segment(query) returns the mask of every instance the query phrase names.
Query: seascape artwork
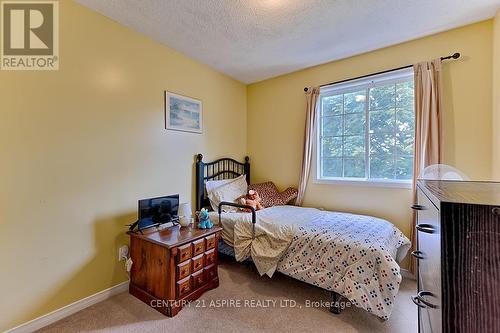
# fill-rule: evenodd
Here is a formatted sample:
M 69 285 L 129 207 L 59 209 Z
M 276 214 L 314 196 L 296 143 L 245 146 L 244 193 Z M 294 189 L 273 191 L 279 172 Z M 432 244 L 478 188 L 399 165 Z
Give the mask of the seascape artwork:
M 202 105 L 201 101 L 188 97 L 168 92 L 165 92 L 166 96 L 165 114 L 166 126 L 167 129 L 201 133 L 202 131 Z

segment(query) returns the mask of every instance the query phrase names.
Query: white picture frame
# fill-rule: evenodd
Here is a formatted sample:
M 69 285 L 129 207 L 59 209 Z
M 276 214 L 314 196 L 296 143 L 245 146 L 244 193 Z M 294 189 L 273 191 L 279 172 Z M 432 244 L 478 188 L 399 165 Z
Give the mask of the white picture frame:
M 167 91 L 165 91 L 165 110 L 164 114 L 165 118 L 165 129 L 178 131 L 198 133 L 202 133 L 203 127 L 203 108 L 202 101 L 189 97 Z

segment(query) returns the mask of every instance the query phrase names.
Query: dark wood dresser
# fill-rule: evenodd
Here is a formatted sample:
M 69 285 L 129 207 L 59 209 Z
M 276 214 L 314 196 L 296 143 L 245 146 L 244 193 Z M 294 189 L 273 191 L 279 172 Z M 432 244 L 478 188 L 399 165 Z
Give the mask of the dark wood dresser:
M 158 231 L 154 229 L 146 230 L 143 234 L 130 232 L 130 255 L 133 262 L 130 279 L 129 293 L 167 316 L 175 316 L 187 302 L 197 299 L 206 291 L 217 287 L 219 283 L 217 268 L 218 262 L 218 241 L 221 229 L 217 227 L 210 229 L 198 229 L 194 227 L 185 227 L 175 226 Z
M 455 333 L 466 332 L 500 332 L 500 183 L 418 180 L 417 185 L 418 204 L 411 207 L 417 211 L 417 250 L 411 253 L 418 259 L 418 294 L 411 299 L 418 306 L 419 332 L 451 332 Z

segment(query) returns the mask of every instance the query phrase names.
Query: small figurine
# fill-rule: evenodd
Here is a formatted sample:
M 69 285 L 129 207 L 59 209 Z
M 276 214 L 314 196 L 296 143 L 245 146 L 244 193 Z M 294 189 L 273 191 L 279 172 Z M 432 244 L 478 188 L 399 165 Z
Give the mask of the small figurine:
M 213 227 L 213 223 L 210 221 L 209 217 L 208 210 L 204 208 L 202 208 L 199 213 L 199 221 L 198 228 L 203 229 L 210 229 Z

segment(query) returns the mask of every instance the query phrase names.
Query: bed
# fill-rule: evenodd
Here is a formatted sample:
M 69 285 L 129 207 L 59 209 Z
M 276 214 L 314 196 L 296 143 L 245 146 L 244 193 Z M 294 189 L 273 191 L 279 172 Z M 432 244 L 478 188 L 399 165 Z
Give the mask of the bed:
M 353 304 L 385 320 L 390 317 L 402 277 L 398 263 L 405 257 L 410 245 L 408 238 L 390 222 L 371 216 L 325 211 L 309 208 L 286 205 L 271 207 L 249 213 L 223 211 L 223 205 L 235 206 L 234 203 L 227 202 L 220 205 L 217 212 L 213 211 L 209 213 L 211 220 L 223 228 L 219 251 L 235 258 L 239 261 L 252 260 L 260 274 L 272 276 L 276 271 L 309 284 L 319 287 L 332 293 L 331 311 L 339 314 L 341 309 L 340 298 L 345 298 Z M 244 175 L 250 185 L 250 165 L 248 156 L 242 163 L 230 158 L 225 158 L 207 163 L 203 163 L 203 156 L 198 154 L 196 164 L 196 208 L 211 207 L 205 189 L 205 181 L 235 178 Z

